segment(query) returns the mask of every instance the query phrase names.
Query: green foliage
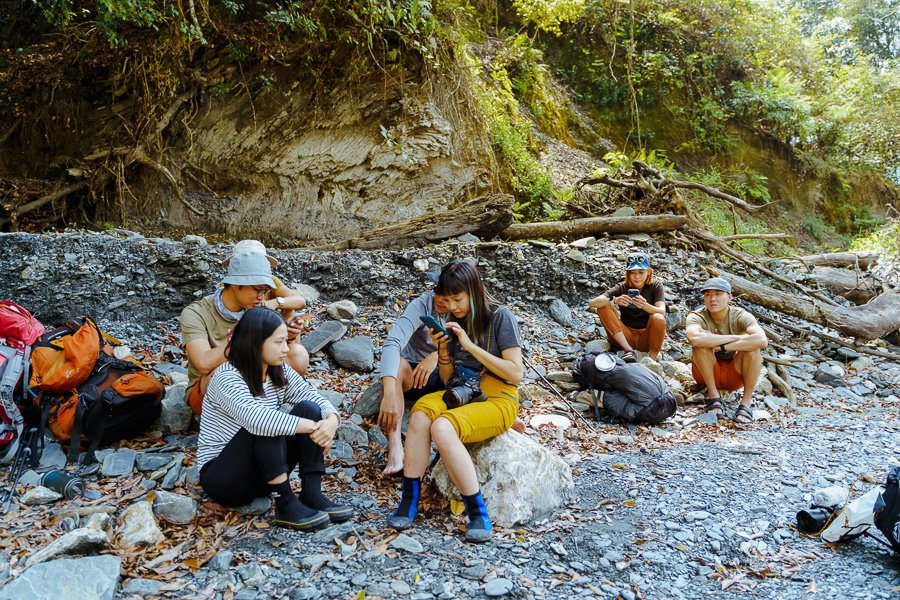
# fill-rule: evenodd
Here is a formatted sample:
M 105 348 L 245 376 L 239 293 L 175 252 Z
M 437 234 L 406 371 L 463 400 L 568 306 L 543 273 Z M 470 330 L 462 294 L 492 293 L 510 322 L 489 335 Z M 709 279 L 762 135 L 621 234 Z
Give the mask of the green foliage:
M 851 250 L 858 251 L 877 251 L 881 253 L 890 260 L 897 260 L 900 256 L 900 221 L 893 220 L 864 236 L 859 237 L 854 240 L 851 245 Z
M 511 0 L 517 12 L 524 23 L 533 25 L 539 29 L 557 35 L 563 35 L 560 26 L 563 22 L 572 22 L 582 15 L 587 0 Z
M 695 208 L 697 212 L 705 221 L 713 233 L 718 236 L 725 236 L 737 234 L 760 234 L 771 233 L 770 229 L 763 221 L 756 218 L 739 215 L 735 215 L 732 211 L 721 204 L 704 198 Z M 767 247 L 767 240 L 753 239 L 735 241 L 746 251 L 754 254 L 765 255 Z
M 827 241 L 829 234 L 833 234 L 834 230 L 825 221 L 821 214 L 815 214 L 804 216 L 802 221 L 803 227 L 807 233 L 819 243 L 822 244 Z

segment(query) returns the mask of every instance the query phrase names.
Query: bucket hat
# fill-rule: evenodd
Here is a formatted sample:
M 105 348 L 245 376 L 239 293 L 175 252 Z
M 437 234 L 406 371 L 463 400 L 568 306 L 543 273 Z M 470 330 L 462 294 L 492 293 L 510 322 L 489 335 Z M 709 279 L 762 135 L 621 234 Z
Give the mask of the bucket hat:
M 266 247 L 259 240 L 247 239 L 238 242 L 234 247 L 232 253 L 223 263 L 226 267 L 229 265 L 232 258 L 238 254 L 248 252 L 253 252 L 261 254 L 267 258 L 271 268 L 275 268 L 278 264 L 277 260 L 271 256 L 268 255 Z
M 236 285 L 255 286 L 266 285 L 273 289 L 277 287 L 273 280 L 270 264 L 265 255 L 257 252 L 243 252 L 234 255 L 229 259 L 228 272 L 222 283 Z
M 701 291 L 721 291 L 732 295 L 732 288 L 730 283 L 725 279 L 716 277 L 718 278 L 711 278 L 706 281 L 701 288 Z

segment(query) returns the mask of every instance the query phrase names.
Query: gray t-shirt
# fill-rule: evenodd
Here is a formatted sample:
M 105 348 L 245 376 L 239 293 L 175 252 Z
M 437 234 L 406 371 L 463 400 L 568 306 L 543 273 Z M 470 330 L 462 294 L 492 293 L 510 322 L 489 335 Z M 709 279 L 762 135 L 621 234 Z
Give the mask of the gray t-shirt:
M 430 291 L 418 297 L 411 302 L 391 330 L 383 346 L 381 360 L 381 376 L 397 377 L 401 356 L 412 364 L 419 363 L 430 354 L 438 350 L 428 334 L 428 330 L 418 317 L 430 315 L 442 324 L 446 322 L 449 313 L 439 314 L 434 307 L 434 292 Z
M 521 346 L 520 332 L 517 321 L 508 307 L 498 307 L 493 314 L 491 324 L 490 333 L 479 346 L 494 356 L 502 357 L 502 352 L 507 349 Z M 484 370 L 498 379 L 507 381 L 491 372 L 467 351 L 457 346 L 454 359 L 456 365 L 463 366 L 477 372 Z

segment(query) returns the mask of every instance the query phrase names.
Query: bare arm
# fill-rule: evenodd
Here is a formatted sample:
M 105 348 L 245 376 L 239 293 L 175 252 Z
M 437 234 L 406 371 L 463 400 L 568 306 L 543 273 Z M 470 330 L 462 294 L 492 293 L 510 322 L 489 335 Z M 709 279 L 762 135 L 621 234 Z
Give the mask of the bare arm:
M 699 325 L 690 325 L 685 329 L 686 336 L 692 347 L 707 348 L 718 348 L 724 345 L 727 351 L 741 351 L 756 350 L 766 347 L 768 342 L 764 332 L 760 327 L 756 325 L 749 327 L 746 334 L 730 335 L 715 334 L 704 329 Z
M 212 349 L 207 339 L 196 339 L 188 342 L 185 347 L 190 362 L 204 375 L 210 374 L 220 365 L 226 362 L 225 351 L 226 346 L 224 345 Z

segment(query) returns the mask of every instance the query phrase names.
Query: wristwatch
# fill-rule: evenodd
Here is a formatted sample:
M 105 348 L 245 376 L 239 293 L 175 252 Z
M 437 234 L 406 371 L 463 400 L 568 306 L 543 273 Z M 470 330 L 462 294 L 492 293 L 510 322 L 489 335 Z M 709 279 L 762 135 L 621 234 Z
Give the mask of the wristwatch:
M 283 311 L 285 307 L 285 301 L 283 297 L 275 297 L 276 301 L 278 305 L 278 311 Z

